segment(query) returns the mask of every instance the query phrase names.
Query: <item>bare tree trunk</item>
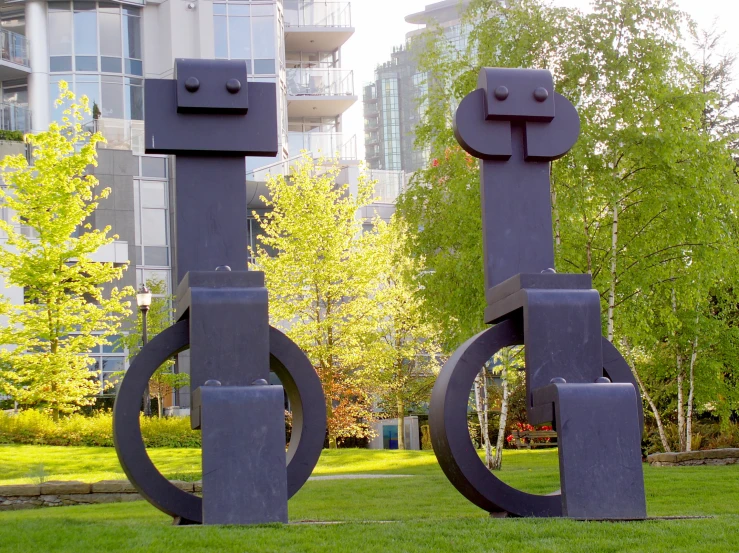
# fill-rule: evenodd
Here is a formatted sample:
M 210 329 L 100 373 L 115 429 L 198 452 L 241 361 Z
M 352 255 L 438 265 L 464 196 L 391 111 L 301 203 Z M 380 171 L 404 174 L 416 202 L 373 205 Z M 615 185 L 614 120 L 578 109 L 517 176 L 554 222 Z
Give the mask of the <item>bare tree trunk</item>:
M 557 201 L 557 195 L 553 185 L 552 176 L 552 170 L 550 164 L 550 182 L 552 183 L 551 196 L 552 209 L 554 222 L 555 234 L 555 240 L 556 250 L 558 251 L 561 245 L 560 219 L 556 199 Z
M 684 392 L 683 388 L 684 382 L 684 375 L 683 358 L 681 354 L 677 335 L 677 331 L 673 331 L 673 338 L 675 343 L 676 355 L 677 381 L 677 414 L 678 424 L 679 446 L 680 451 L 686 451 L 685 417 L 684 404 Z M 672 293 L 672 303 L 673 313 L 677 316 L 677 306 L 675 290 L 673 286 Z
M 661 417 L 654 402 L 645 387 L 637 371 L 636 366 L 635 359 L 633 355 L 628 341 L 624 340 L 623 341 L 626 351 L 630 361 L 630 368 L 636 380 L 642 395 L 647 401 L 651 409 L 657 425 L 658 431 L 663 448 L 665 452 L 672 452 L 668 442 Z
M 507 422 L 508 408 L 508 401 L 509 389 L 507 380 L 508 376 L 508 368 L 512 357 L 509 349 L 506 354 L 506 361 L 503 365 L 502 377 L 503 383 L 503 392 L 501 404 L 501 411 L 496 446 L 496 450 L 492 468 L 494 470 L 500 470 L 502 467 L 502 452 L 505 436 L 505 430 Z
M 484 448 L 486 457 L 484 462 L 489 469 L 492 463 L 491 455 L 492 453 L 489 440 L 489 436 L 485 425 L 486 421 L 486 412 L 484 398 L 485 393 L 483 380 L 484 376 L 484 368 L 476 377 L 474 386 L 475 392 L 475 403 L 480 429 L 480 434 L 481 444 Z
M 494 461 L 492 451 L 492 446 L 489 431 L 489 421 L 488 417 L 489 407 L 488 380 L 486 371 L 482 370 L 482 388 L 483 410 L 483 422 L 484 426 L 482 431 L 483 441 L 485 449 L 486 463 L 489 469 L 492 469 Z
M 400 395 L 397 400 L 398 420 L 397 430 L 398 432 L 398 450 L 406 450 L 404 431 L 404 403 Z
M 618 222 L 619 218 L 618 203 L 615 203 L 613 209 L 612 240 L 611 262 L 610 271 L 610 287 L 608 307 L 608 312 L 607 339 L 612 343 L 614 338 L 614 314 L 615 308 L 617 256 L 618 236 Z
M 328 396 L 326 399 L 326 408 L 328 427 L 328 439 L 329 449 L 337 449 L 338 447 L 337 440 L 335 434 L 332 432 L 330 422 L 333 417 L 333 411 L 331 403 L 331 400 Z
M 156 395 L 158 407 L 158 418 L 161 419 L 163 415 L 163 394 L 159 393 Z
M 687 409 L 686 432 L 686 451 L 692 451 L 692 424 L 693 412 L 694 390 L 694 369 L 698 351 L 698 336 L 696 333 L 692 347 L 692 351 L 689 369 L 689 389 Z
M 588 229 L 587 220 L 585 214 L 583 214 L 583 229 L 586 241 L 587 270 L 587 273 L 592 275 L 592 245 L 590 237 L 588 233 Z

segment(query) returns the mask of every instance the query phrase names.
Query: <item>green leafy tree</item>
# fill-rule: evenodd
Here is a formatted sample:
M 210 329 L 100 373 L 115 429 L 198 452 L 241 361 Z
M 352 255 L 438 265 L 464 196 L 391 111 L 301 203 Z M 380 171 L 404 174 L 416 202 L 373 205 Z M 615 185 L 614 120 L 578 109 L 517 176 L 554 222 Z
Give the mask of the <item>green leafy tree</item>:
M 374 323 L 375 331 L 367 334 L 368 342 L 364 345 L 369 361 L 369 386 L 374 385 L 385 413 L 398 418 L 398 449 L 405 449 L 404 419 L 410 408 L 428 402 L 441 363 L 438 328 L 427 316 L 419 279 L 423 269 L 423 259 L 408 257 L 405 248 L 407 228 L 403 220 L 394 216 L 390 224 L 378 223 L 377 253 L 373 257 L 373 263 L 381 269 L 378 287 L 374 295 L 379 317 Z
M 338 165 L 326 166 L 325 160 L 315 161 L 307 154 L 293 167 L 288 181 L 284 176 L 271 177 L 267 184 L 271 197 L 262 199 L 271 210 L 264 215 L 254 214 L 263 232 L 256 250 L 256 268 L 265 272 L 267 286 L 270 292 L 270 314 L 273 324 L 283 328 L 289 337 L 298 344 L 312 362 L 321 380 L 326 399 L 329 445 L 334 449 L 342 438 L 362 438 L 371 435 L 369 424 L 372 419 L 370 390 L 363 385 L 363 373 L 369 365 L 363 345 L 374 331 L 373 322 L 377 320 L 377 303 L 371 298 L 377 283 L 377 267 L 374 259 L 376 232 L 363 233 L 363 223 L 357 216 L 358 210 L 371 202 L 374 186 L 362 175 L 354 192 L 346 185 L 337 185 Z M 269 255 L 267 247 L 275 254 Z
M 147 335 L 150 340 L 172 325 L 173 319 L 172 307 L 173 303 L 173 297 L 166 294 L 167 290 L 166 283 L 156 278 L 147 280 L 146 286 L 154 296 L 147 314 Z M 163 404 L 165 396 L 174 390 L 189 385 L 189 374 L 175 372 L 175 361 L 170 359 L 157 369 L 150 379 L 149 384 L 150 395 L 157 398 L 158 410 L 158 417 L 161 418 L 163 414 Z M 143 315 L 139 310 L 136 322 L 120 340 L 118 346 L 127 349 L 131 361 L 140 351 L 142 346 L 143 326 Z
M 425 118 L 417 133 L 419 146 L 431 149 L 433 164 L 418 174 L 398 205 L 413 231 L 410 243 L 415 255 L 424 255 L 431 271 L 423 280 L 431 313 L 447 331 L 447 348 L 453 349 L 482 323 L 483 297 L 478 171 L 456 144 L 451 131 L 451 117 L 456 104 L 476 86 L 477 72 L 483 66 L 548 68 L 555 74 L 555 87 L 579 108 L 582 135 L 571 153 L 552 167 L 553 232 L 557 266 L 561 272 L 589 273 L 602 296 L 604 334 L 627 352 L 650 354 L 636 374 L 665 448 L 669 447 L 662 420 L 676 421 L 682 449 L 690 442 L 688 424 L 693 397 L 682 388 L 700 374 L 704 383 L 713 379 L 696 364 L 710 359 L 697 352 L 699 346 L 707 352 L 732 341 L 731 329 L 715 316 L 716 288 L 727 291 L 736 268 L 737 234 L 735 220 L 737 192 L 731 139 L 720 137 L 734 127 L 723 123 L 733 100 L 724 81 L 700 64 L 681 47 L 686 20 L 672 3 L 653 0 L 595 0 L 590 14 L 551 8 L 539 0 L 505 2 L 474 0 L 466 17 L 471 29 L 467 50 L 460 52 L 449 47 L 439 32 L 428 37 L 421 64 L 430 74 Z M 656 343 L 672 352 L 668 355 L 657 355 Z
M 93 402 L 100 389 L 96 374 L 90 370 L 92 359 L 86 354 L 120 329 L 122 321 L 130 314 L 130 302 L 124 299 L 133 293 L 133 289 L 112 287 L 106 294 L 104 286 L 121 278 L 125 267 L 94 261 L 93 256 L 100 248 L 116 239 L 109 227 L 94 230 L 88 221 L 100 199 L 109 196 L 110 189 L 96 190 L 99 182 L 85 171 L 96 164 L 96 144 L 104 140 L 101 135 L 82 131 L 83 113 L 89 112 L 88 101 L 84 96 L 77 102 L 63 81 L 58 106 L 65 105 L 61 123 L 53 122 L 48 131 L 26 135 L 25 140 L 32 149 L 33 166 L 24 155 L 6 156 L 0 163 L 5 187 L 0 190 L 0 202 L 12 214 L 9 220 L 0 220 L 0 228 L 8 236 L 4 247 L 0 249 L 0 273 L 6 285 L 22 288 L 26 297 L 23 305 L 13 305 L 5 298 L 0 304 L 0 312 L 7 317 L 7 323 L 0 331 L 0 363 L 3 367 L 2 391 L 26 405 L 42 405 L 52 410 L 55 420 L 62 413 L 72 412 Z M 32 229 L 32 237 L 21 228 Z

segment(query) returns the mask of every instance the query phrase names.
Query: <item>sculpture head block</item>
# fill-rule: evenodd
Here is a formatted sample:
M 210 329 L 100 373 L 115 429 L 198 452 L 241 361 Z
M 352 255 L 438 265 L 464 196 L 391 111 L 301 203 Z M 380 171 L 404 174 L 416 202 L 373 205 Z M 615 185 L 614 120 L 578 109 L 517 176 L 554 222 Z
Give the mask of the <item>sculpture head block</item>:
M 521 125 L 524 129 L 524 161 L 552 161 L 565 155 L 576 142 L 579 134 L 579 117 L 573 105 L 565 98 L 554 91 L 552 75 L 548 70 L 526 69 L 483 68 L 479 76 L 477 89 L 463 99 L 455 115 L 454 128 L 456 139 L 466 151 L 478 159 L 506 161 L 514 154 L 511 144 L 511 124 Z
M 245 60 L 178 60 L 175 65 L 175 80 L 146 79 L 145 90 L 147 101 L 145 111 L 145 153 L 189 156 L 234 157 L 256 156 L 273 157 L 278 151 L 277 89 L 275 83 L 247 82 L 247 68 Z

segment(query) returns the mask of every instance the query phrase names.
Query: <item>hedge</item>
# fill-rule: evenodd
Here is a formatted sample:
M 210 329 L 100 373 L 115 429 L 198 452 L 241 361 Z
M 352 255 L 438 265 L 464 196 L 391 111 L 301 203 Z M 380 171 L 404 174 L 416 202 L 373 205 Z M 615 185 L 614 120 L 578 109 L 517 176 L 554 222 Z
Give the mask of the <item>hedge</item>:
M 113 447 L 112 416 L 110 412 L 99 412 L 90 416 L 75 414 L 61 418 L 56 422 L 46 413 L 33 410 L 24 410 L 17 414 L 9 413 L 0 413 L 0 444 L 24 444 L 66 446 L 92 446 Z M 141 416 L 141 426 L 144 442 L 147 447 L 169 447 L 173 448 L 201 446 L 201 434 L 191 429 L 189 417 L 149 418 Z

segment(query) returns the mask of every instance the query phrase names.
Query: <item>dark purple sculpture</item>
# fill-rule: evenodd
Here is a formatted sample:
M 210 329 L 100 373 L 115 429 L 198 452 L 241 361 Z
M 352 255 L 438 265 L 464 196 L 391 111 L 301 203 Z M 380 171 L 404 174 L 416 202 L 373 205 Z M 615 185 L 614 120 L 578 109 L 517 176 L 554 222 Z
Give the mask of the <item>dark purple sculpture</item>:
M 496 325 L 472 338 L 458 349 L 442 370 L 432 393 L 430 419 L 433 448 L 446 475 L 465 497 L 488 512 L 522 516 L 561 516 L 578 519 L 630 520 L 646 518 L 646 511 L 640 445 L 643 422 L 642 406 L 630 368 L 616 348 L 601 335 L 600 298 L 588 274 L 557 274 L 554 270 L 550 185 L 550 162 L 565 155 L 579 138 L 579 117 L 571 102 L 553 90 L 552 74 L 545 70 L 502 69 L 482 69 L 477 89 L 460 102 L 454 121 L 455 137 L 467 152 L 480 159 L 486 296 L 485 322 Z M 552 421 L 558 434 L 561 493 L 545 496 L 527 494 L 498 480 L 480 461 L 467 430 L 467 407 L 471 386 L 481 368 L 500 348 L 524 344 L 528 418 L 531 425 Z
M 130 481 L 147 500 L 181 524 L 243 524 L 287 522 L 287 500 L 302 487 L 318 461 L 326 433 L 325 403 L 320 380 L 308 359 L 293 342 L 269 324 L 267 292 L 263 273 L 247 271 L 247 205 L 244 156 L 275 155 L 278 147 L 275 83 L 247 83 L 246 61 L 176 60 L 176 80 L 146 80 L 146 152 L 176 155 L 175 189 L 176 265 L 180 281 L 177 291 L 177 323 L 151 340 L 134 359 L 121 384 L 114 407 L 114 438 L 119 460 Z M 139 423 L 141 397 L 153 372 L 166 360 L 189 347 L 191 355 L 191 425 L 202 432 L 203 498 L 181 491 L 158 472 L 146 453 Z M 291 402 L 294 428 L 285 458 L 284 393 Z M 283 386 L 268 386 L 270 370 L 278 374 Z

